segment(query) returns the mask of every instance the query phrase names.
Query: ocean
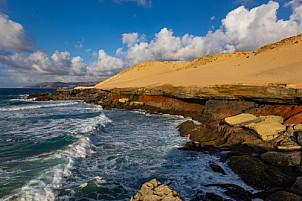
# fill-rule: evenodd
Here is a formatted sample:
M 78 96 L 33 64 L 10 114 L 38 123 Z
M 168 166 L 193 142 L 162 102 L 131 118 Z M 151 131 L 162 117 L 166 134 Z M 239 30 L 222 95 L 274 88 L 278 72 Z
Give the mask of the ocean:
M 215 184 L 220 183 L 235 184 L 249 190 L 253 190 L 244 184 L 217 156 L 204 153 L 178 150 L 189 140 L 179 136 L 176 126 L 189 119 L 181 116 L 158 114 L 149 114 L 141 110 L 133 111 L 115 109 L 103 110 L 101 106 L 85 103 L 81 101 L 54 101 L 38 102 L 26 99 L 25 93 L 47 90 L 21 89 L 0 89 L 0 200 L 128 200 L 138 192 L 142 184 L 154 178 L 172 187 L 186 200 L 192 199 L 198 191 L 213 192 L 219 195 L 223 195 L 223 189 L 216 187 L 204 187 L 205 184 Z M 209 167 L 209 163 L 219 164 L 225 171 L 226 175 L 215 172 Z

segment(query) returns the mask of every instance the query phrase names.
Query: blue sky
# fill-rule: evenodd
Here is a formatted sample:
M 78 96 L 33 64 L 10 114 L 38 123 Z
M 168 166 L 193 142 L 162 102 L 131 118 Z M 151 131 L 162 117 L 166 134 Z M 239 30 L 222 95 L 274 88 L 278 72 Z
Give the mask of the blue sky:
M 188 0 L 184 1 L 170 0 L 81 0 L 48 1 L 34 0 L 0 0 L 0 87 L 15 87 L 45 81 L 79 81 L 102 80 L 132 65 L 145 61 L 170 60 L 189 60 L 209 54 L 236 51 L 248 51 L 293 35 L 302 34 L 302 4 L 301 0 L 256 1 L 250 0 Z

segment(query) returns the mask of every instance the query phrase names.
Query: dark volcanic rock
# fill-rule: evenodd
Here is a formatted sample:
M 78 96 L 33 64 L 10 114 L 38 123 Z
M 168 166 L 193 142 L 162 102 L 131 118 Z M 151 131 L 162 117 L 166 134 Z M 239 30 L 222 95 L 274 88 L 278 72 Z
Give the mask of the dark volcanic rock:
M 207 193 L 204 194 L 204 193 L 200 195 L 198 195 L 194 198 L 190 200 L 192 201 L 232 201 L 232 200 L 224 198 L 220 196 L 213 193 L 211 193 L 207 192 Z
M 299 166 L 301 163 L 301 152 L 267 152 L 262 155 L 261 154 L 261 159 L 272 164 L 272 165 L 281 166 Z
M 225 172 L 219 165 L 211 163 L 209 165 L 214 172 L 217 172 L 223 174 L 221 175 L 225 175 Z
M 206 187 L 213 186 L 217 186 L 225 189 L 227 190 L 223 193 L 226 195 L 234 199 L 235 200 L 248 201 L 252 200 L 253 196 L 253 194 L 251 192 L 247 191 L 241 187 L 237 185 L 231 184 L 208 184 L 210 185 L 205 185 Z
M 278 191 L 268 196 L 265 200 L 266 201 L 302 201 L 302 197 L 299 196 L 295 194 L 284 191 Z
M 240 156 L 230 156 L 230 166 L 234 172 L 238 174 L 245 183 L 257 189 L 267 189 L 280 186 L 284 187 L 288 187 L 289 185 L 293 184 L 294 180 L 290 177 L 282 172 L 277 168 L 271 165 L 265 164 L 260 160 L 252 156 L 246 155 Z

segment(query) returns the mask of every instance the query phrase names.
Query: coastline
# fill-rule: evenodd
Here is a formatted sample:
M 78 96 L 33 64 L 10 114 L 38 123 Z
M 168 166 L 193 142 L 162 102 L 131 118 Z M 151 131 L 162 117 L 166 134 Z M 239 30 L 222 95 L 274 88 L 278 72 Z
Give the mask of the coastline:
M 225 118 L 244 113 L 254 114 L 256 116 L 283 116 L 287 130 L 301 123 L 300 117 L 302 109 L 300 105 L 300 91 L 282 86 L 276 86 L 266 87 L 271 93 L 261 93 L 265 88 L 261 87 L 256 88 L 259 93 L 253 96 L 249 95 L 255 92 L 255 86 L 242 86 L 245 90 L 234 90 L 234 86 L 221 86 L 224 91 L 224 95 L 217 94 L 217 90 L 213 92 L 215 95 L 207 93 L 204 97 L 198 98 L 193 94 L 183 93 L 179 96 L 173 92 L 182 92 L 168 88 L 164 90 L 150 89 L 141 90 L 135 89 L 116 89 L 112 90 L 88 89 L 75 89 L 71 90 L 59 89 L 51 93 L 38 93 L 30 94 L 28 98 L 36 98 L 37 101 L 50 100 L 82 100 L 89 103 L 99 104 L 106 109 L 114 108 L 127 109 L 141 109 L 151 113 L 163 113 L 180 115 L 194 119 L 201 123 L 201 125 L 197 125 L 192 122 L 186 122 L 179 126 L 180 135 L 190 137 L 191 141 L 184 146 L 181 150 L 198 151 L 207 151 L 219 153 L 221 156 L 221 151 L 230 151 L 230 153 L 222 156 L 222 160 L 230 160 L 229 165 L 241 178 L 247 184 L 261 192 L 248 196 L 244 193 L 245 200 L 250 200 L 254 198 L 268 199 L 277 195 L 295 199 L 300 200 L 301 190 L 299 184 L 302 175 L 300 146 L 287 146 L 288 149 L 278 150 L 277 147 L 285 138 L 278 141 L 267 141 L 262 139 L 255 133 L 243 126 L 232 126 L 225 122 Z M 236 197 L 240 194 L 237 187 L 231 186 L 221 186 L 228 191 L 234 190 L 231 194 L 235 200 L 243 198 Z M 298 132 L 293 131 L 287 137 L 297 137 Z M 264 158 L 276 158 L 273 162 Z M 203 199 L 207 199 L 210 195 L 203 195 Z M 273 96 L 274 93 L 279 95 L 279 99 Z M 280 97 L 280 91 L 285 95 Z M 282 166 L 277 164 L 282 160 Z M 231 89 L 226 93 L 226 88 Z M 278 157 L 281 152 L 283 157 Z M 254 171 L 259 168 L 261 171 Z M 217 89 L 217 86 L 211 90 Z M 192 98 L 183 98 L 190 96 Z

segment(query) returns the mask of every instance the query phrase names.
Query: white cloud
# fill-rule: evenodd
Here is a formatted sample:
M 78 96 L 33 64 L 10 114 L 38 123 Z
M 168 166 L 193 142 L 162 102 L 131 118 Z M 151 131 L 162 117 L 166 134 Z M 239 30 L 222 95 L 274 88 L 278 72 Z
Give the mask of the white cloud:
M 302 26 L 301 21 L 295 13 L 298 8 L 295 9 L 289 20 L 286 21 L 277 19 L 277 11 L 279 7 L 279 3 L 271 1 L 266 4 L 264 4 L 258 7 L 248 10 L 242 6 L 230 12 L 222 22 L 225 38 L 225 42 L 231 46 L 234 47 L 235 51 L 241 51 L 254 50 L 266 44 L 275 42 L 287 37 L 288 37 L 302 33 Z
M 88 71 L 90 75 L 96 75 L 111 74 L 121 70 L 125 67 L 125 64 L 123 60 L 122 59 L 110 56 L 103 50 L 99 50 L 97 54 L 97 61 L 92 64 L 92 65 L 88 67 Z
M 138 33 L 124 33 L 126 34 L 122 34 L 122 38 L 123 44 L 126 44 L 131 45 L 137 42 L 138 42 Z
M 80 42 L 79 40 L 75 46 L 75 48 L 80 49 L 82 49 L 84 47 L 83 42 L 84 44 L 84 40 L 80 40 Z
M 7 15 L 0 13 L 0 54 L 2 53 L 1 52 L 13 50 L 14 51 L 32 51 L 35 44 L 28 34 L 25 32 L 23 26 L 20 24 L 9 20 Z
M 17 53 L 5 56 L 0 56 L 0 62 L 8 66 L 12 67 L 16 70 L 22 72 L 37 74 L 64 75 L 83 75 L 86 71 L 86 66 L 83 62 L 83 59 L 80 57 L 71 57 L 69 52 L 61 52 L 57 51 L 49 58 L 45 53 L 40 51 L 35 51 L 37 52 L 31 53 L 28 57 L 23 53 Z
M 152 0 L 112 0 L 117 3 L 128 2 L 135 2 L 139 5 L 144 7 L 149 8 L 152 6 Z

